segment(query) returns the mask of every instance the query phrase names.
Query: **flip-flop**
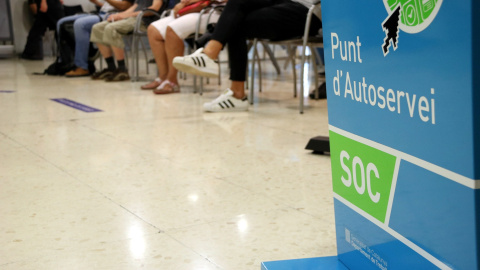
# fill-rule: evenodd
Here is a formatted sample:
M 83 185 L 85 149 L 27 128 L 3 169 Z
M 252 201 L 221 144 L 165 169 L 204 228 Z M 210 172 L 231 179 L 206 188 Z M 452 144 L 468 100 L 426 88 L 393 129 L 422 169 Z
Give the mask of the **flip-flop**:
M 152 90 L 157 88 L 163 81 L 159 78 L 157 77 L 155 80 L 147 84 L 141 86 L 141 89 L 144 90 Z
M 153 89 L 154 94 L 166 94 L 179 93 L 180 91 L 180 86 L 167 80 L 164 80 L 154 91 Z

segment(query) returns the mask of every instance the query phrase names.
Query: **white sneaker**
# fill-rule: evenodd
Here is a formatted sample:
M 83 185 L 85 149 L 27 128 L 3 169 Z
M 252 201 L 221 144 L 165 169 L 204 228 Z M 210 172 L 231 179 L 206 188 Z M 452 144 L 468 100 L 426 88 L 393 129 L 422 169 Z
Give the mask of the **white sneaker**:
M 203 48 L 200 48 L 191 55 L 183 56 L 178 56 L 173 59 L 173 65 L 177 70 L 196 75 L 206 77 L 217 77 L 219 73 L 219 69 L 218 62 L 212 59 L 203 53 Z
M 242 99 L 238 99 L 233 96 L 233 90 L 227 89 L 218 97 L 214 100 L 203 105 L 204 111 L 211 112 L 218 112 L 241 111 L 247 111 L 249 106 L 247 97 L 246 96 Z

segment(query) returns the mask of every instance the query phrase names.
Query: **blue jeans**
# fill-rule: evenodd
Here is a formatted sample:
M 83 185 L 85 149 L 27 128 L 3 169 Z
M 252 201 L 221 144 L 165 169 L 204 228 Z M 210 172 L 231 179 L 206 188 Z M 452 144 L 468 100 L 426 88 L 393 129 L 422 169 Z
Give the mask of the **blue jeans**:
M 57 32 L 61 24 L 68 21 L 74 21 L 75 47 L 75 55 L 74 62 L 75 66 L 84 69 L 88 69 L 89 46 L 90 40 L 90 36 L 93 25 L 101 21 L 100 17 L 98 15 L 86 14 L 79 14 L 62 18 L 58 21 L 57 26 Z M 99 15 L 103 17 L 102 14 Z

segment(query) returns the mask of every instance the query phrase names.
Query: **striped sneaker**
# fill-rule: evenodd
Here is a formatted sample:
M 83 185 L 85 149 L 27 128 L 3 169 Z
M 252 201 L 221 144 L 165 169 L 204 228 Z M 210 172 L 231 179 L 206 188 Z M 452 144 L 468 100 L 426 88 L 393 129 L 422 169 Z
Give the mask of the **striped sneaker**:
M 219 73 L 218 61 L 212 59 L 203 53 L 203 48 L 200 48 L 191 55 L 174 57 L 173 61 L 173 65 L 177 70 L 196 75 L 206 77 L 217 77 Z
M 204 111 L 211 112 L 217 112 L 240 111 L 247 111 L 249 106 L 248 101 L 246 96 L 242 99 L 238 99 L 233 96 L 233 91 L 227 89 L 218 97 L 214 100 L 203 105 Z

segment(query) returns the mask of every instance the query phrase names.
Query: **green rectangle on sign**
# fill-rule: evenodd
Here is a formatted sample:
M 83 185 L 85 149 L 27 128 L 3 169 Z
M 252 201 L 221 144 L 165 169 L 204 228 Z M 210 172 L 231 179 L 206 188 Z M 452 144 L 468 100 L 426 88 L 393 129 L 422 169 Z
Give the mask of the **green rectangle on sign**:
M 338 134 L 330 130 L 331 153 L 333 188 L 334 192 L 373 217 L 383 223 L 385 222 L 396 163 L 396 157 Z

